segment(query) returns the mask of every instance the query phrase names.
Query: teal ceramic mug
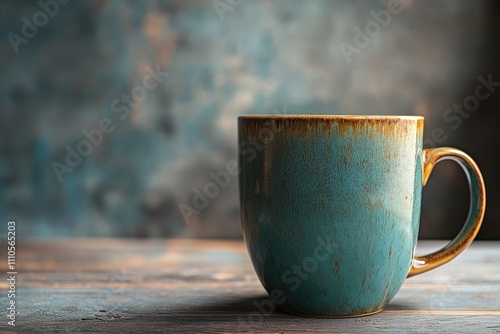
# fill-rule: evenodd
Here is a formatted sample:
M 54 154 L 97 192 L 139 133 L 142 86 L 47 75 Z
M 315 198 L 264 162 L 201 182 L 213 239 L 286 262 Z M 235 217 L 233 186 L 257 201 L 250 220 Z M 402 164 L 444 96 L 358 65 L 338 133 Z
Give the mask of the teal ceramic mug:
M 238 120 L 239 142 L 241 215 L 244 238 L 257 275 L 274 302 L 284 311 L 298 315 L 339 317 L 368 315 L 381 311 L 396 294 L 407 277 L 422 273 L 450 261 L 470 244 L 479 230 L 485 212 L 485 186 L 479 169 L 469 156 L 454 148 L 422 149 L 424 118 L 419 116 L 334 116 L 292 115 L 262 116 L 240 116 Z M 470 184 L 471 200 L 470 213 L 464 226 L 456 238 L 440 251 L 419 258 L 414 255 L 418 233 L 422 189 L 436 163 L 449 158 L 459 163 L 464 169 Z

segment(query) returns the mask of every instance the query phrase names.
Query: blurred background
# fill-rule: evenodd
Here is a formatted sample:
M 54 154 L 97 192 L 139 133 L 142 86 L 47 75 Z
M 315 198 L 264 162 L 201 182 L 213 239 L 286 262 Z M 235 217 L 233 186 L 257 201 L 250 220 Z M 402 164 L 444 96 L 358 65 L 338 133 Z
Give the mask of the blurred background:
M 19 238 L 78 237 L 168 237 L 241 238 L 237 176 L 231 178 L 229 184 L 186 224 L 178 206 L 192 206 L 197 191 L 211 181 L 210 174 L 225 170 L 227 162 L 236 159 L 236 117 L 240 114 L 416 114 L 426 116 L 425 147 L 453 146 L 470 153 L 482 170 L 486 181 L 488 200 L 487 211 L 479 239 L 500 239 L 500 199 L 497 155 L 500 151 L 500 43 L 500 3 L 493 1 L 442 0 L 438 1 L 268 1 L 234 0 L 187 1 L 41 1 L 1 1 L 0 11 L 0 222 L 15 218 Z M 424 191 L 420 238 L 452 238 L 460 230 L 468 212 L 469 193 L 466 179 L 459 166 L 447 161 L 439 164 Z

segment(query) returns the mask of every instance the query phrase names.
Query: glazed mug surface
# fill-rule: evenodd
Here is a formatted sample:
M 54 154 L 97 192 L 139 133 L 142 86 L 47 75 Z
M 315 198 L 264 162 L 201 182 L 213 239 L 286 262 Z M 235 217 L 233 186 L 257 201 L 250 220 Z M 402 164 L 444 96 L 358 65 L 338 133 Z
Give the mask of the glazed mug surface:
M 238 117 L 241 215 L 244 239 L 255 270 L 261 282 L 277 306 L 287 312 L 300 315 L 337 317 L 366 315 L 381 312 L 398 291 L 407 277 L 422 273 L 450 261 L 471 244 L 479 229 L 485 212 L 485 186 L 479 169 L 469 156 L 454 148 L 423 149 L 423 135 L 424 117 L 415 116 L 254 115 Z M 418 234 L 422 188 L 436 163 L 445 159 L 452 159 L 463 167 L 469 181 L 471 196 L 470 212 L 463 228 L 455 239 L 442 249 L 427 256 L 418 257 L 414 255 Z

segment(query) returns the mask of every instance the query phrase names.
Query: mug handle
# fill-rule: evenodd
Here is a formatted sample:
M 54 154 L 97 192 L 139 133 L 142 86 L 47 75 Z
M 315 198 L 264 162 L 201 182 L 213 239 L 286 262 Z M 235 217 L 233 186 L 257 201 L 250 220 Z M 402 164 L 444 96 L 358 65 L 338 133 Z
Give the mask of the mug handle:
M 468 217 L 463 227 L 457 236 L 448 244 L 443 248 L 433 253 L 424 256 L 414 257 L 407 277 L 409 277 L 429 271 L 448 262 L 457 256 L 469 246 L 479 231 L 484 216 L 486 204 L 486 195 L 484 182 L 480 170 L 474 161 L 465 153 L 457 149 L 449 147 L 440 147 L 442 148 L 428 149 L 423 149 L 423 185 L 425 186 L 434 167 L 437 163 L 443 160 L 453 160 L 459 164 L 464 170 L 468 180 L 471 200 Z

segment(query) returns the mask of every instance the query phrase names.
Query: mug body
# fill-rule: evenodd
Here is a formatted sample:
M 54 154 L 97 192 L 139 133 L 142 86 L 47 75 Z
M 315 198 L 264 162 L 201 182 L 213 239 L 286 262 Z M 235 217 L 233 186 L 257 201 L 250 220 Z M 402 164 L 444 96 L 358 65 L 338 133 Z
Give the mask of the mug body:
M 257 275 L 276 305 L 286 312 L 309 316 L 358 316 L 380 312 L 401 287 L 410 269 L 418 234 L 422 183 L 422 138 L 424 118 L 419 116 L 355 116 L 297 115 L 259 116 L 239 116 L 238 123 L 241 215 L 244 239 Z

